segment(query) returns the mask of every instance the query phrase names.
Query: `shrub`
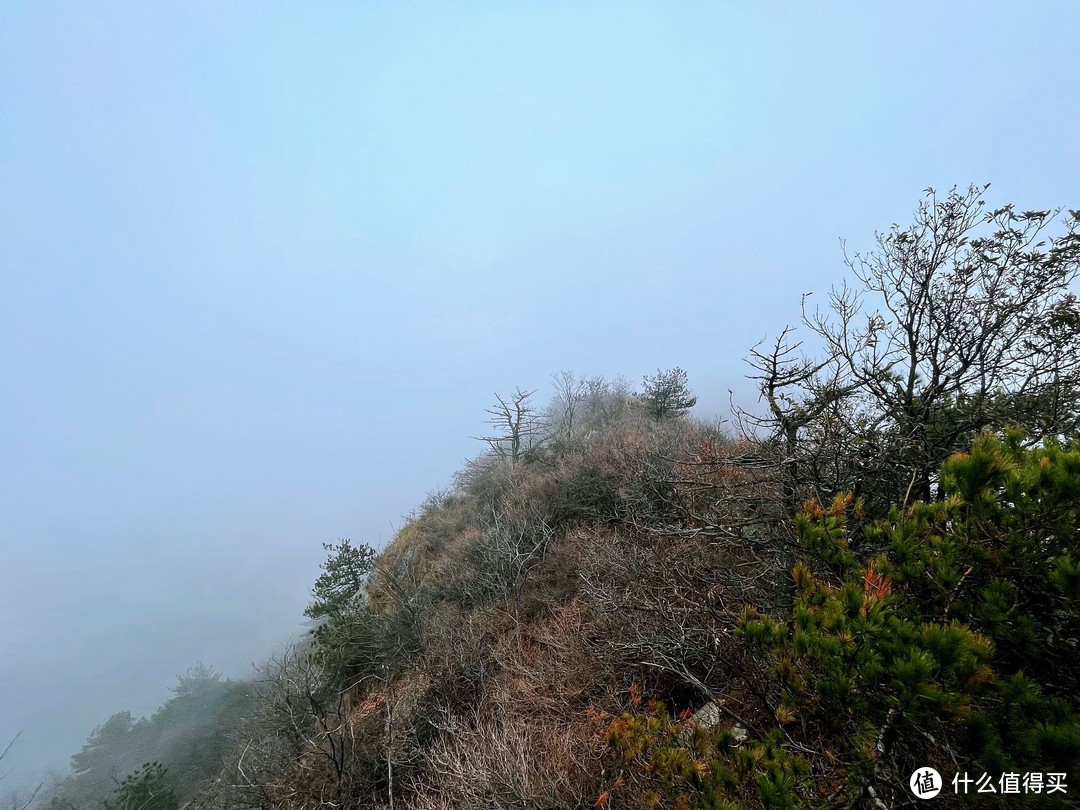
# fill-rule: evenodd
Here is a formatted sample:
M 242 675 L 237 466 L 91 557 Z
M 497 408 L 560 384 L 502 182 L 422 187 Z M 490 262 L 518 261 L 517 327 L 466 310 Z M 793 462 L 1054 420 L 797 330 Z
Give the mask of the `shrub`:
M 778 693 L 776 715 L 781 724 L 800 724 L 834 762 L 850 762 L 842 774 L 853 797 L 892 795 L 918 765 L 978 772 L 1075 772 L 1080 764 L 1080 714 L 1077 710 L 1078 644 L 1080 613 L 1075 572 L 1080 521 L 1080 451 L 1051 444 L 1027 451 L 1016 434 L 1001 440 L 988 435 L 978 438 L 970 453 L 956 453 L 941 469 L 945 500 L 892 509 L 888 519 L 867 526 L 858 538 L 849 530 L 848 517 L 859 509 L 849 496 L 838 496 L 828 508 L 810 502 L 796 522 L 807 558 L 792 569 L 798 597 L 790 618 L 779 622 L 748 607 L 740 622 L 740 634 L 756 648 L 771 652 Z M 888 551 L 869 559 L 856 553 L 859 542 Z
M 673 807 L 682 810 L 727 810 L 740 807 L 760 807 L 769 810 L 785 810 L 797 805 L 797 787 L 809 775 L 808 763 L 790 750 L 778 729 L 759 741 L 747 739 L 744 729 L 738 729 L 738 738 L 734 726 L 699 722 L 688 709 L 674 719 L 660 702 L 652 701 L 643 706 L 638 691 L 631 689 L 632 709 L 611 720 L 604 735 L 619 774 L 596 800 L 597 806 Z

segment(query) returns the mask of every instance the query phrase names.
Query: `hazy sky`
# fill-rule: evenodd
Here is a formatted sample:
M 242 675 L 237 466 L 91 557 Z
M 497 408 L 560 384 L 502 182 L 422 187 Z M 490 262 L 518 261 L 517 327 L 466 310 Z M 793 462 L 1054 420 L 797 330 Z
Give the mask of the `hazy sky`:
M 629 377 L 680 364 L 701 397 L 700 416 L 723 413 L 729 388 L 752 404 L 741 360 L 752 343 L 798 317 L 800 293 L 826 290 L 844 276 L 839 237 L 866 248 L 877 230 L 908 221 L 924 187 L 992 181 L 991 201 L 1024 207 L 1080 206 L 1078 3 L 349 3 L 7 3 L 0 5 L 0 741 L 23 729 L 0 791 L 73 754 L 93 727 L 121 708 L 148 714 L 167 697 L 175 676 L 198 660 L 238 676 L 297 631 L 326 543 L 341 538 L 385 543 L 406 514 L 474 453 L 494 391 L 544 387 L 558 369 Z

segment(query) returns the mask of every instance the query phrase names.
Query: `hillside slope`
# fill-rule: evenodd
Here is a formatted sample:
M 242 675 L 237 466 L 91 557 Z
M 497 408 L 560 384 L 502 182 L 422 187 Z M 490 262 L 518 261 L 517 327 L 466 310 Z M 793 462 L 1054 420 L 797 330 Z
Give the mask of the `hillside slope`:
M 1080 509 L 1080 451 L 1055 445 L 1027 450 L 1017 433 L 1002 441 L 988 435 L 944 465 L 941 501 L 896 507 L 883 519 L 871 519 L 860 502 L 842 493 L 823 505 L 811 500 L 797 517 L 782 510 L 785 470 L 757 448 L 682 416 L 657 418 L 624 393 L 603 388 L 572 429 L 511 459 L 496 450 L 467 465 L 451 490 L 431 496 L 380 555 L 344 541 L 331 549 L 311 612 L 322 620 L 312 654 L 278 661 L 268 712 L 252 728 L 231 772 L 240 778 L 207 791 L 196 804 L 209 807 L 548 808 L 891 806 L 909 803 L 908 778 L 918 767 L 935 766 L 939 772 L 1075 774 L 1080 757 L 1077 699 L 1080 575 L 1076 541 Z M 1028 797 L 1054 807 L 1067 797 L 1045 792 Z

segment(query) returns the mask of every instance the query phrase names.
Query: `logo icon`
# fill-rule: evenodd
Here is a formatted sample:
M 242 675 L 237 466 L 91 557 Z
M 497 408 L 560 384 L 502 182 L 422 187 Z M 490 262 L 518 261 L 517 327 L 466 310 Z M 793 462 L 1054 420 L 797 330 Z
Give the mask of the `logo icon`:
M 941 790 L 943 786 L 942 779 L 938 771 L 929 767 L 921 767 L 911 774 L 909 782 L 910 789 L 915 796 L 921 799 L 929 799 L 935 797 Z

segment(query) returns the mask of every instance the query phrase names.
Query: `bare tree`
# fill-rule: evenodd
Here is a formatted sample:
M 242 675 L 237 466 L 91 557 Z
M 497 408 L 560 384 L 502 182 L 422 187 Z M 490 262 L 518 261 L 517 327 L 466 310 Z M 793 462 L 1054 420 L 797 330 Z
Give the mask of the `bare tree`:
M 530 400 L 535 391 L 524 391 L 517 387 L 508 400 L 496 393 L 497 406 L 486 410 L 490 417 L 488 423 L 498 431 L 494 435 L 477 437 L 488 444 L 499 457 L 509 459 L 515 466 L 533 446 L 536 438 L 541 432 L 536 416 L 536 411 Z
M 768 414 L 760 418 L 736 406 L 731 406 L 737 421 L 747 433 L 755 433 L 763 426 L 767 427 L 779 443 L 779 463 L 784 472 L 784 501 L 788 511 L 794 511 L 804 493 L 803 486 L 808 459 L 804 458 L 806 445 L 801 441 L 811 426 L 821 422 L 822 417 L 853 392 L 854 388 L 850 382 L 844 380 L 841 366 L 835 358 L 829 356 L 824 360 L 813 360 L 801 353 L 802 341 L 792 341 L 794 329 L 790 326 L 784 328 L 771 345 L 761 342 L 752 347 L 747 361 L 755 372 L 749 376 L 758 383 L 760 395 L 768 407 Z M 818 451 L 830 444 L 831 435 L 811 447 Z
M 610 379 L 595 375 L 584 380 L 584 390 L 580 416 L 575 419 L 580 424 L 582 432 L 588 434 L 589 431 L 607 428 L 624 416 L 631 407 L 637 403 L 632 384 L 621 375 Z
M 888 469 L 910 483 L 910 494 L 925 499 L 931 496 L 933 473 L 943 460 L 980 430 L 1018 422 L 1037 434 L 1069 433 L 1078 426 L 1076 394 L 1080 380 L 1080 307 L 1071 289 L 1080 271 L 1080 212 L 1068 211 L 1062 234 L 1047 233 L 1063 211 L 1016 211 L 1011 205 L 985 212 L 985 186 L 939 195 L 930 188 L 916 210 L 913 225 L 877 234 L 875 250 L 844 257 L 856 283 L 832 290 L 826 308 L 804 313 L 803 322 L 824 343 L 824 359 L 812 361 L 796 355 L 798 344 L 790 342 L 790 328 L 784 330 L 771 350 L 753 349 L 750 360 L 770 413 L 767 419 L 791 459 L 806 467 L 806 454 L 823 450 L 809 442 L 814 431 L 847 470 L 839 476 L 849 488 Z
M 304 649 L 292 647 L 265 665 L 258 685 L 261 695 L 257 713 L 238 729 L 235 750 L 218 784 L 203 799 L 205 807 L 279 807 L 349 805 L 359 793 L 368 792 L 379 780 L 367 764 L 377 760 L 382 742 L 379 734 L 382 724 L 377 722 L 364 725 L 358 722 L 355 690 L 340 688 Z M 378 707 L 364 715 L 377 721 Z
M 24 795 L 17 793 L 10 793 L 6 798 L 5 802 L 7 806 L 4 810 L 26 810 L 34 801 L 37 795 L 40 791 L 44 783 L 40 783 L 28 795 Z M 23 732 L 19 731 L 0 752 L 0 762 L 4 759 L 10 751 L 18 738 Z M 1 781 L 4 776 L 0 776 Z
M 562 371 L 552 376 L 552 381 L 555 392 L 555 397 L 553 403 L 553 420 L 558 433 L 568 440 L 573 439 L 575 427 L 575 419 L 585 400 L 588 389 L 586 381 L 576 376 L 573 372 Z

